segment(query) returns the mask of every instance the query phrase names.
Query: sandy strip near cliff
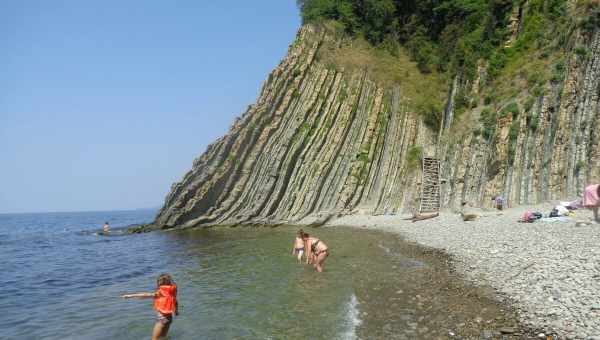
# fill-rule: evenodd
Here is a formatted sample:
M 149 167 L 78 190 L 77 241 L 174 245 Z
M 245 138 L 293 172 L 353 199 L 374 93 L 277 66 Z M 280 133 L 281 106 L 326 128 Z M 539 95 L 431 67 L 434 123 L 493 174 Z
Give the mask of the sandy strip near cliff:
M 600 339 L 600 225 L 575 226 L 575 220 L 591 220 L 591 211 L 578 210 L 573 222 L 551 222 L 517 223 L 524 210 L 539 211 L 546 214 L 551 210 L 552 204 L 534 206 L 514 208 L 503 211 L 481 211 L 483 216 L 476 221 L 464 222 L 458 214 L 447 212 L 434 219 L 412 223 L 406 216 L 383 216 L 350 215 L 330 220 L 327 225 L 375 228 L 400 234 L 407 240 L 444 251 L 450 255 L 455 269 L 468 280 L 478 285 L 493 287 L 499 299 L 512 304 L 524 324 L 546 334 L 555 334 L 568 339 Z

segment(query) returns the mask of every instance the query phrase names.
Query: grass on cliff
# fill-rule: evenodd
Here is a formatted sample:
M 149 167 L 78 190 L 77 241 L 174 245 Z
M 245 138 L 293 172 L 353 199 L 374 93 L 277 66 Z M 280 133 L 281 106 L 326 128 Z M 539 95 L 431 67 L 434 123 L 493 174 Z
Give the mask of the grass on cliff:
M 497 118 L 503 116 L 501 109 L 513 102 L 520 104 L 527 118 L 527 128 L 533 131 L 538 130 L 539 118 L 532 112 L 533 102 L 547 93 L 551 85 L 559 84 L 564 80 L 567 70 L 567 59 L 571 50 L 583 60 L 587 55 L 580 50 L 578 55 L 574 35 L 578 29 L 594 21 L 596 15 L 591 9 L 590 0 L 579 0 L 573 9 L 567 10 L 565 1 L 552 0 L 548 2 L 543 0 L 531 0 L 522 7 L 522 19 L 517 39 L 510 44 L 495 50 L 488 61 L 487 68 L 488 74 L 481 93 L 485 107 L 479 118 L 481 125 L 479 132 L 486 140 L 490 139 Z
M 393 55 L 386 49 L 374 47 L 365 38 L 359 37 L 344 40 L 340 46 L 327 42 L 320 48 L 318 57 L 320 61 L 329 67 L 348 72 L 366 71 L 370 79 L 374 81 L 380 86 L 389 87 L 399 85 L 403 104 L 408 104 L 409 110 L 421 114 L 426 124 L 435 130 L 437 130 L 441 113 L 447 96 L 448 86 L 448 80 L 446 74 L 436 72 L 422 73 L 403 48 L 399 48 L 397 54 Z
M 548 82 L 558 83 L 564 79 L 565 69 L 565 57 L 573 42 L 573 35 L 577 27 L 594 20 L 584 15 L 590 0 L 579 0 L 577 6 L 569 11 L 566 2 L 562 0 L 531 0 L 521 5 L 522 15 L 518 38 L 509 45 L 496 49 L 489 58 L 488 70 L 490 81 L 487 101 L 500 104 L 509 99 L 518 97 L 525 91 L 535 97 L 543 95 Z M 579 6 L 585 9 L 578 10 Z
M 413 145 L 408 150 L 406 156 L 406 168 L 410 171 L 417 169 L 423 157 L 423 148 L 419 146 Z
M 459 89 L 455 104 L 454 126 L 464 128 L 467 122 L 485 138 L 493 132 L 491 127 L 500 114 L 499 110 L 513 101 L 523 106 L 524 113 L 531 115 L 528 102 L 547 94 L 552 85 L 560 84 L 565 78 L 571 51 L 583 62 L 589 57 L 589 51 L 581 46 L 575 46 L 574 33 L 579 32 L 589 35 L 600 27 L 600 0 L 531 0 L 524 2 L 489 0 L 442 0 L 435 2 L 380 0 L 298 0 L 304 22 L 318 23 L 332 28 L 339 43 L 329 41 L 322 46 L 319 57 L 330 67 L 348 70 L 366 70 L 374 81 L 385 86 L 397 84 L 401 87 L 402 104 L 409 104 L 409 110 L 421 114 L 426 125 L 434 131 L 438 131 L 451 77 L 458 73 L 465 84 L 479 79 L 479 93 L 471 94 L 468 88 Z M 538 120 L 533 115 L 528 122 L 528 129 L 537 130 Z M 513 22 L 518 22 L 518 36 L 516 32 Z M 479 73 L 479 66 L 483 66 L 484 73 Z

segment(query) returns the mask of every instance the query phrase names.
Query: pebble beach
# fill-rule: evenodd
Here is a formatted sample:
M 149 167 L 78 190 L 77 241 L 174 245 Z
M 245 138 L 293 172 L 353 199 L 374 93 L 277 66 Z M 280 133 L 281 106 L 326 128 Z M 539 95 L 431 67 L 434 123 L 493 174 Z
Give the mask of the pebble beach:
M 466 280 L 478 286 L 492 288 L 496 299 L 513 307 L 523 324 L 534 331 L 539 338 L 547 339 L 550 334 L 553 339 L 600 339 L 600 224 L 578 223 L 591 221 L 592 212 L 578 209 L 570 221 L 522 223 L 517 222 L 525 210 L 540 211 L 546 215 L 552 208 L 552 203 L 534 206 L 513 208 L 502 211 L 492 210 L 481 210 L 476 212 L 482 216 L 474 221 L 463 221 L 459 213 L 443 212 L 436 218 L 415 222 L 408 220 L 409 215 L 385 215 L 375 216 L 355 214 L 340 217 L 329 221 L 326 225 L 372 228 L 400 234 L 405 240 L 448 253 L 455 271 Z

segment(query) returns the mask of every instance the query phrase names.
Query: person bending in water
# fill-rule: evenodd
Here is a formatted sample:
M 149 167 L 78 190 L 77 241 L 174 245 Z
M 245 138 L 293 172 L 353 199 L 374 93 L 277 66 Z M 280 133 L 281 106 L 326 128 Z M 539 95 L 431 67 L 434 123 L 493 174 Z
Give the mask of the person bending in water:
M 150 293 L 139 293 L 122 295 L 122 298 L 154 298 L 154 308 L 157 314 L 157 318 L 153 329 L 152 340 L 157 340 L 166 336 L 168 332 L 173 319 L 173 315 L 179 315 L 178 311 L 177 292 L 177 287 L 173 280 L 169 274 L 161 274 L 157 280 L 157 291 Z
M 301 263 L 302 261 L 302 257 L 304 253 L 305 248 L 304 247 L 304 242 L 303 237 L 302 237 L 304 233 L 302 229 L 300 229 L 297 233 L 292 249 L 292 254 L 298 255 L 297 256 L 298 262 Z M 308 257 L 307 259 L 307 264 L 308 262 Z
M 315 237 L 311 236 L 307 233 L 303 233 L 303 239 L 305 243 L 306 255 L 315 268 L 319 272 L 323 272 L 323 264 L 325 260 L 329 255 L 329 251 L 327 245 L 322 241 Z
M 103 227 L 103 233 L 107 235 L 108 234 L 110 233 L 110 227 L 108 222 L 105 222 L 104 226 Z

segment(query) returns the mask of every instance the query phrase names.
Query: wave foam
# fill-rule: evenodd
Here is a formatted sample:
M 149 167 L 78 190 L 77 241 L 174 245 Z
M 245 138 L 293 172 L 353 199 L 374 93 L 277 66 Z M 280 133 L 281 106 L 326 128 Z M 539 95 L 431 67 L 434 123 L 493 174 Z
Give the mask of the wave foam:
M 359 316 L 359 309 L 358 307 L 359 303 L 357 299 L 355 294 L 353 293 L 350 298 L 347 304 L 346 311 L 346 330 L 343 335 L 341 339 L 348 340 L 357 340 L 356 329 L 362 322 Z

